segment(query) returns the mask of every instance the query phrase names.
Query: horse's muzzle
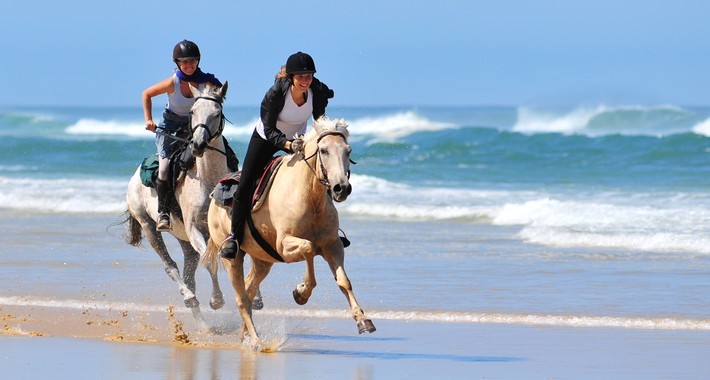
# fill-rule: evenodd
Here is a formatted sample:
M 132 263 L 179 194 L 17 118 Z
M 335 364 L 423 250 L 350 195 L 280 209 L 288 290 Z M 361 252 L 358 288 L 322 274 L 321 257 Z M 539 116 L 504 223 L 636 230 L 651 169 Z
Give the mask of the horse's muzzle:
M 337 184 L 332 187 L 332 197 L 336 202 L 340 202 L 345 201 L 352 191 L 352 187 L 350 183 L 346 183 L 345 185 Z
M 207 142 L 198 143 L 196 142 L 194 143 L 193 144 L 193 148 L 192 152 L 195 157 L 202 157 L 205 151 L 207 146 Z

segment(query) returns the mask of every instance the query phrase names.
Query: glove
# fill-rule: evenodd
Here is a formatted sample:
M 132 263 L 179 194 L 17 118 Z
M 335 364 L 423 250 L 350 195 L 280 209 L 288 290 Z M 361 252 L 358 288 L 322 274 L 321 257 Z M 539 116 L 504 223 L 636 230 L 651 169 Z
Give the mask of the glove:
M 290 147 L 292 152 L 297 153 L 303 153 L 304 146 L 304 142 L 302 138 L 297 138 L 291 141 L 291 145 Z

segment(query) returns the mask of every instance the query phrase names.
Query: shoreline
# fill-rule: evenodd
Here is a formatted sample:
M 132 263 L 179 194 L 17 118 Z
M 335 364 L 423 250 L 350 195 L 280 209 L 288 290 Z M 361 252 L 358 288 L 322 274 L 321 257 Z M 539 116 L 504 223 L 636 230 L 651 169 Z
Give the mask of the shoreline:
M 273 353 L 255 353 L 239 344 L 236 315 L 226 321 L 213 313 L 207 317 L 209 323 L 223 329 L 222 334 L 196 332 L 190 313 L 175 312 L 172 306 L 161 312 L 153 311 L 141 313 L 135 311 L 2 305 L 0 309 L 0 361 L 3 375 L 10 377 L 51 374 L 55 370 L 75 372 L 86 368 L 87 354 L 95 362 L 78 378 L 89 378 L 115 366 L 109 377 L 114 378 L 143 363 L 142 355 L 160 358 L 148 368 L 149 377 L 164 377 L 167 373 L 201 375 L 205 366 L 216 365 L 213 374 L 229 377 L 238 372 L 247 378 L 300 378 L 312 376 L 316 367 L 327 378 L 339 378 L 348 372 L 353 378 L 372 379 L 399 377 L 426 378 L 445 376 L 451 378 L 513 377 L 533 377 L 670 378 L 698 379 L 710 372 L 710 364 L 706 359 L 710 344 L 710 331 L 627 329 L 623 328 L 504 325 L 476 323 L 376 320 L 377 333 L 358 335 L 348 318 L 274 318 L 270 316 L 257 316 L 262 339 L 278 344 Z M 35 354 L 44 350 L 78 353 L 62 358 Z M 180 368 L 172 367 L 180 356 L 191 360 Z M 96 351 L 108 350 L 112 355 L 98 358 L 93 357 Z

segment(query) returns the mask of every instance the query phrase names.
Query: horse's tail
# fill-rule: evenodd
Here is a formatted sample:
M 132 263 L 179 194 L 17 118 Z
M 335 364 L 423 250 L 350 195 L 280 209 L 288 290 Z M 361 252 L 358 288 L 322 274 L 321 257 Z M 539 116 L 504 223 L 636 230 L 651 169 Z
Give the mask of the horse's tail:
M 214 242 L 212 238 L 209 238 L 207 242 L 207 248 L 201 260 L 203 265 L 207 268 L 213 271 L 218 269 L 221 260 L 219 260 L 219 254 L 220 247 Z
M 124 213 L 124 220 L 123 224 L 127 226 L 127 230 L 124 236 L 127 243 L 133 246 L 140 246 L 142 239 L 142 228 L 140 224 L 136 218 L 127 210 Z

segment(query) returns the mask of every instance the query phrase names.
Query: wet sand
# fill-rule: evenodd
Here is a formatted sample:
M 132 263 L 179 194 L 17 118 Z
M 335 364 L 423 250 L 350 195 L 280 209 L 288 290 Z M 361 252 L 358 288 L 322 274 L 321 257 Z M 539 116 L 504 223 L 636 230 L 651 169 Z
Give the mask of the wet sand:
M 173 282 L 168 279 L 154 251 L 129 247 L 120 237 L 122 230 L 104 230 L 115 218 L 74 216 L 12 215 L 0 219 L 0 236 L 4 249 L 0 254 L 0 379 L 70 378 L 75 379 L 561 379 L 597 378 L 604 379 L 705 379 L 710 372 L 710 329 L 677 329 L 525 325 L 507 322 L 498 324 L 446 319 L 457 312 L 478 310 L 475 304 L 454 301 L 486 293 L 496 305 L 501 293 L 472 280 L 474 273 L 458 260 L 443 262 L 393 254 L 379 256 L 396 243 L 404 253 L 419 241 L 393 243 L 393 239 L 412 240 L 394 227 L 409 228 L 413 225 L 378 227 L 377 245 L 350 249 L 348 260 L 351 278 L 358 290 L 358 298 L 378 329 L 375 333 L 359 335 L 342 297 L 319 259 L 320 286 L 307 306 L 294 305 L 290 292 L 302 275 L 302 266 L 278 266 L 263 286 L 266 308 L 253 314 L 258 330 L 273 352 L 259 354 L 241 346 L 237 332 L 241 322 L 235 313 L 234 291 L 220 271 L 226 307 L 215 312 L 206 305 L 210 293 L 205 270 L 198 271 L 198 292 L 205 318 L 214 332 L 198 332 L 192 315 L 186 310 Z M 517 243 L 511 248 L 493 239 L 474 248 L 484 253 L 502 249 L 523 250 L 532 248 Z M 395 317 L 398 311 L 436 312 L 437 320 Z M 354 240 L 374 229 L 370 224 L 361 227 L 353 220 L 348 231 Z M 521 279 L 517 271 L 507 277 L 496 270 L 494 285 Z M 407 286 L 409 276 L 426 276 L 432 287 L 418 280 Z M 398 277 L 389 268 L 397 268 L 405 274 Z M 614 315 L 600 307 L 595 314 Z M 373 256 L 380 260 L 375 268 L 370 264 Z
M 357 335 L 353 321 L 347 318 L 311 318 L 307 321 L 254 314 L 263 332 L 280 331 L 270 338 L 278 346 L 273 353 L 256 353 L 239 345 L 236 330 L 239 322 L 229 312 L 207 314 L 209 324 L 223 329 L 221 334 L 196 332 L 190 314 L 169 308 L 164 311 L 138 312 L 118 309 L 106 310 L 59 307 L 0 305 L 0 362 L 3 378 L 55 378 L 94 379 L 99 376 L 110 379 L 149 378 L 335 379 L 384 379 L 407 378 L 415 379 L 544 378 L 663 378 L 702 379 L 710 372 L 709 349 L 710 331 L 651 330 L 610 328 L 542 327 L 456 323 L 411 322 L 384 320 L 375 321 L 378 331 L 368 335 Z

